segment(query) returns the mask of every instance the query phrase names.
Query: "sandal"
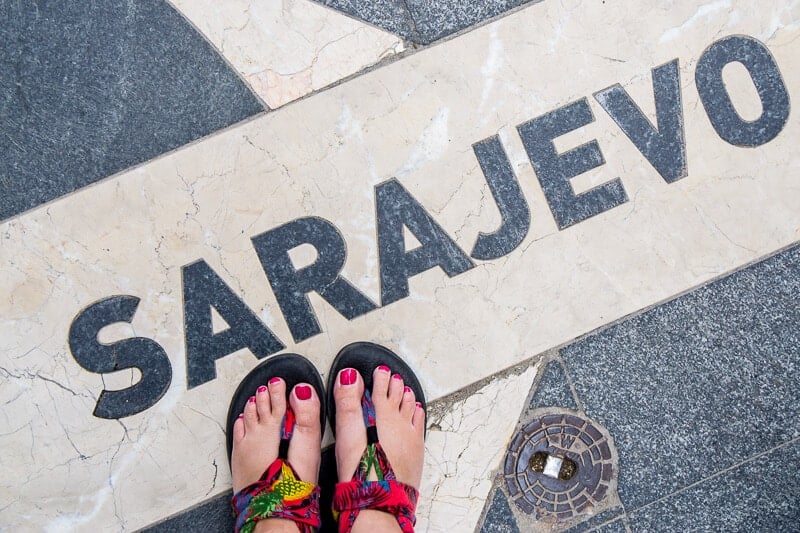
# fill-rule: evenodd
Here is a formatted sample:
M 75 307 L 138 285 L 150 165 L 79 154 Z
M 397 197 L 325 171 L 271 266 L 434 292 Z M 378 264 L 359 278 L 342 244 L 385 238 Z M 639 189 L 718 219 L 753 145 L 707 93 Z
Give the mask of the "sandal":
M 332 500 L 333 516 L 338 522 L 338 533 L 349 533 L 360 511 L 366 509 L 387 512 L 395 517 L 403 533 L 414 533 L 415 515 L 418 492 L 416 488 L 398 481 L 381 445 L 377 431 L 374 406 L 371 399 L 374 369 L 381 365 L 389 366 L 393 372 L 401 375 L 405 384 L 413 390 L 417 401 L 426 409 L 425 397 L 420 382 L 409 366 L 393 352 L 382 346 L 373 343 L 359 342 L 347 346 L 340 351 L 333 363 L 328 376 L 327 397 L 327 408 L 334 420 L 336 409 L 333 393 L 335 380 L 341 370 L 351 368 L 358 370 L 364 380 L 365 390 L 362 400 L 362 408 L 367 435 L 367 447 L 351 481 L 336 483 Z M 370 471 L 375 471 L 378 481 L 366 481 Z M 333 430 L 335 435 L 335 424 L 331 424 Z
M 255 528 L 257 521 L 268 518 L 281 518 L 294 521 L 302 533 L 311 533 L 320 527 L 320 514 L 319 510 L 320 486 L 297 479 L 297 473 L 287 460 L 289 444 L 294 428 L 294 414 L 288 403 L 288 395 L 297 383 L 305 382 L 313 386 L 319 398 L 323 398 L 324 389 L 321 377 L 311 362 L 298 354 L 282 354 L 270 358 L 255 367 L 241 382 L 234 393 L 228 413 L 226 432 L 229 465 L 233 446 L 233 426 L 253 392 L 274 377 L 280 377 L 285 381 L 287 394 L 287 410 L 284 416 L 278 457 L 267 468 L 259 480 L 234 494 L 231 502 L 236 519 L 234 532 L 249 533 Z M 323 433 L 325 422 L 325 405 L 320 404 L 320 422 Z

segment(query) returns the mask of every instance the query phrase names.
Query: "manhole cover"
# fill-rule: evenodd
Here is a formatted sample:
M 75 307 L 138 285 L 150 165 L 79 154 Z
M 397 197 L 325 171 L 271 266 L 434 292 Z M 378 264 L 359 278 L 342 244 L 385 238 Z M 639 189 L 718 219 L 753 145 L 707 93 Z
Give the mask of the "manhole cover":
M 566 520 L 585 512 L 602 501 L 608 491 L 616 469 L 616 454 L 610 441 L 597 424 L 585 418 L 560 411 L 540 412 L 538 417 L 521 429 L 512 442 L 505 459 L 504 474 L 510 497 L 525 514 L 535 514 L 537 518 L 554 518 L 558 520 Z

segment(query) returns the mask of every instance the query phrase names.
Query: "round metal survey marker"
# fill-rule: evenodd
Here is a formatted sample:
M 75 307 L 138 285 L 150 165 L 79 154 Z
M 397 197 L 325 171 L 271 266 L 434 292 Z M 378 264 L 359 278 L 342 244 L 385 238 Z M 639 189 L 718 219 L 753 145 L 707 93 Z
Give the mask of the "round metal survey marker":
M 521 429 L 513 440 L 506 455 L 504 466 L 504 477 L 510 498 L 522 512 L 541 519 L 567 520 L 588 511 L 604 499 L 617 472 L 617 456 L 607 432 L 594 422 L 565 410 L 551 409 L 536 411 L 535 418 Z

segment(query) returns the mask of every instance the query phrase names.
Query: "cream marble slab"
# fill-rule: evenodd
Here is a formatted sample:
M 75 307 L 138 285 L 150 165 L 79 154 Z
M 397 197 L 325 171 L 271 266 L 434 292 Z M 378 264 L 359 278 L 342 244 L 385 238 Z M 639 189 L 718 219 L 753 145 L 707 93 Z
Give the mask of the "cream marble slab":
M 401 38 L 308 0 L 274 0 L 266 1 L 244 0 L 172 0 L 172 4 L 197 27 L 243 77 L 254 91 L 273 109 L 327 86 L 404 50 L 404 45 Z
M 365 337 L 396 349 L 418 371 L 430 398 L 437 398 L 633 312 L 687 290 L 800 239 L 799 123 L 796 108 L 779 137 L 758 148 L 736 148 L 718 138 L 698 100 L 693 69 L 704 49 L 722 36 L 740 33 L 762 40 L 774 55 L 794 104 L 800 96 L 800 2 L 771 1 L 671 2 L 628 0 L 613 4 L 574 0 L 536 4 L 495 22 L 83 190 L 0 225 L 0 340 L 0 473 L 0 528 L 11 530 L 125 530 L 138 528 L 230 488 L 222 427 L 229 399 L 241 376 L 257 363 L 246 350 L 217 361 L 217 379 L 187 391 L 180 268 L 202 257 L 291 349 L 308 355 L 323 372 L 340 346 Z M 349 322 L 314 294 L 310 298 L 324 333 L 295 345 L 249 239 L 301 216 L 320 216 L 336 224 L 348 245 L 344 276 L 375 302 L 379 301 L 374 186 L 395 176 L 468 254 L 479 232 L 492 232 L 501 221 L 470 145 L 498 132 L 533 213 L 530 232 L 518 249 L 451 279 L 436 269 L 410 279 L 411 296 Z M 88 304 L 115 294 L 137 295 L 142 300 L 131 325 L 110 328 L 100 336 L 106 343 L 133 335 L 155 339 L 168 353 L 174 377 L 166 395 L 150 409 L 117 422 L 90 415 L 102 388 L 123 388 L 139 378 L 136 372 L 102 377 L 79 368 L 67 348 L 67 333 L 74 317 Z M 608 163 L 575 181 L 578 188 L 620 177 L 631 201 L 559 232 L 514 127 L 585 95 L 597 121 L 557 142 L 564 150 L 596 137 Z M 680 58 L 689 176 L 667 186 L 590 95 L 620 82 L 648 114 L 653 110 L 650 68 Z M 755 98 L 751 88 L 733 73 L 731 90 L 737 101 Z
M 443 413 L 433 413 L 427 421 L 429 428 L 426 440 L 426 457 L 418 515 L 417 530 L 430 532 L 473 531 L 477 524 L 492 486 L 493 477 L 503 457 L 540 365 L 536 364 L 524 372 L 493 380 L 472 394 L 455 402 Z

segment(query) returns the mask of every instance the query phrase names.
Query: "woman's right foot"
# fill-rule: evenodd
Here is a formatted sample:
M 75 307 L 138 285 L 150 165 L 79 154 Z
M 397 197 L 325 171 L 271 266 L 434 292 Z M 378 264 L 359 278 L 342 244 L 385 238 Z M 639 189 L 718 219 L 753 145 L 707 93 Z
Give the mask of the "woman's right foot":
M 398 481 L 419 489 L 421 480 L 424 456 L 425 411 L 416 400 L 413 390 L 405 385 L 400 374 L 392 374 L 388 367 L 383 366 L 374 369 L 371 396 L 375 408 L 376 424 L 379 440 Z M 348 482 L 352 480 L 367 445 L 366 429 L 363 417 L 361 401 L 364 390 L 364 380 L 355 369 L 348 368 L 341 370 L 336 380 L 333 393 L 336 406 L 336 440 L 335 449 L 339 482 Z M 362 511 L 354 526 L 359 526 L 363 518 L 376 515 L 390 516 L 383 513 Z M 369 472 L 367 480 L 377 480 L 375 472 Z

